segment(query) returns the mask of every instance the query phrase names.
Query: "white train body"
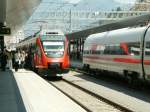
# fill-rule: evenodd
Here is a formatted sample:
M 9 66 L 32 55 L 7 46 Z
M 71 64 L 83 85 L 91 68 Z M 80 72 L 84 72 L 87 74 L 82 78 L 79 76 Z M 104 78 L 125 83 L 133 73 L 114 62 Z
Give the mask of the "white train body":
M 148 27 L 130 28 L 125 28 L 117 30 L 100 33 L 90 35 L 85 41 L 84 46 L 83 60 L 83 64 L 87 67 L 91 69 L 96 69 L 105 70 L 122 73 L 134 73 L 139 78 L 150 80 L 150 30 L 149 25 Z

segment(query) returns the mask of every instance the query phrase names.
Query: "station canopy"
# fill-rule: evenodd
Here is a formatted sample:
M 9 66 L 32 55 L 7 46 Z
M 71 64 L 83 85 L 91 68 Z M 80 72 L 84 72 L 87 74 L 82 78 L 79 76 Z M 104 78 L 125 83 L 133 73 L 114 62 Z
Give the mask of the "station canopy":
M 42 0 L 7 0 L 6 7 L 6 23 L 8 27 L 11 27 L 12 31 L 12 33 L 14 33 L 23 26 L 32 14 L 36 7 L 38 6 L 41 1 Z
M 69 38 L 69 40 L 73 40 L 82 38 L 86 39 L 85 38 L 88 36 L 92 34 L 97 33 L 108 31 L 114 30 L 117 29 L 129 27 L 133 27 L 142 26 L 150 23 L 150 13 L 148 14 L 147 14 L 139 16 L 131 17 L 127 18 L 117 21 L 111 22 L 107 24 L 103 24 L 99 26 L 91 28 L 76 32 L 68 34 L 67 34 Z
M 77 19 L 76 18 L 76 22 L 71 16 L 74 14 L 71 14 L 71 10 L 73 12 L 76 5 L 76 4 L 70 2 L 66 0 L 55 0 L 57 1 L 51 0 L 42 0 L 42 1 L 35 11 L 32 15 L 27 22 L 24 27 L 24 31 L 26 36 L 27 37 L 31 35 L 32 35 L 37 32 L 41 29 L 59 29 L 66 33 L 70 32 L 70 24 L 74 25 L 74 23 L 77 23 L 82 24 L 86 22 L 82 22 Z M 81 27 L 76 28 L 77 29 Z
M 57 1 L 49 0 L 42 0 L 41 4 L 38 6 L 36 10 L 27 22 L 25 26 L 24 25 L 24 30 L 26 37 L 30 36 L 37 32 L 41 29 L 45 28 L 46 29 L 60 29 L 68 36 L 70 40 L 72 39 L 85 38 L 89 35 L 94 33 L 98 33 L 106 31 L 113 30 L 121 28 L 134 26 L 136 25 L 140 25 L 145 23 L 145 21 L 148 21 L 150 17 L 150 14 L 146 14 L 139 16 L 131 17 L 119 20 L 106 23 L 95 27 L 89 28 L 82 28 L 82 26 L 88 25 L 92 24 L 91 23 L 80 21 L 80 18 L 74 18 L 73 13 L 76 10 L 74 10 L 77 4 L 72 4 L 63 0 L 55 0 Z M 75 28 L 73 27 L 77 25 L 77 24 L 82 25 Z M 67 13 L 62 13 L 62 12 L 66 12 Z M 86 20 L 84 19 L 83 19 L 84 21 Z M 71 29 L 72 31 L 69 30 Z

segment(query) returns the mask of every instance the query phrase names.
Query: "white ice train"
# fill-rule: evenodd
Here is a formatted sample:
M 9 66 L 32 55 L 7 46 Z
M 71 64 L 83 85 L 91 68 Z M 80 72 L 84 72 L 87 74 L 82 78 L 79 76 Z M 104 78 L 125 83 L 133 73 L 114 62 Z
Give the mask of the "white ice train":
M 130 28 L 126 28 L 100 33 L 90 35 L 85 41 L 84 45 L 83 62 L 85 68 L 89 69 L 100 70 L 104 70 L 109 71 L 118 72 L 133 79 L 143 79 L 149 81 L 150 81 L 150 26 L 144 26 L 146 27 Z

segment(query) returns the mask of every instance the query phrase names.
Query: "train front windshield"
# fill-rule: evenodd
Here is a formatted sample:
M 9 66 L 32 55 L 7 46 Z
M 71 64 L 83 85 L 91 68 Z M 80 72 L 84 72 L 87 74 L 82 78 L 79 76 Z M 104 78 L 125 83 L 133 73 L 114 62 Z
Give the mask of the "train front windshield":
M 65 36 L 63 35 L 43 35 L 42 34 L 41 39 L 43 46 L 45 54 L 49 57 L 54 58 L 58 58 L 63 56 L 64 52 L 64 46 L 65 48 L 64 44 Z
M 49 57 L 57 58 L 58 57 L 62 57 L 64 53 L 64 42 L 58 42 L 52 41 L 54 42 L 50 41 L 44 41 L 43 44 L 45 54 Z

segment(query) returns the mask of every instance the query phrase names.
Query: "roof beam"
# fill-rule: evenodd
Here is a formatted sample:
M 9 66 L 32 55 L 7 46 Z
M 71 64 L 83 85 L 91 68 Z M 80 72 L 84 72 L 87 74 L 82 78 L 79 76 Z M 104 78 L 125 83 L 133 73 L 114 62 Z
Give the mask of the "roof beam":
M 150 21 L 150 13 L 148 14 L 147 14 L 140 16 L 132 17 L 124 19 L 121 20 L 116 22 L 117 21 L 106 24 L 100 25 L 101 26 L 91 28 L 76 32 L 68 34 L 65 35 L 68 35 L 68 39 L 71 40 L 73 39 L 74 41 L 74 39 L 85 38 L 91 34 L 103 32 L 113 30 L 122 28 L 135 26 L 140 25 L 147 24 L 145 23 Z

